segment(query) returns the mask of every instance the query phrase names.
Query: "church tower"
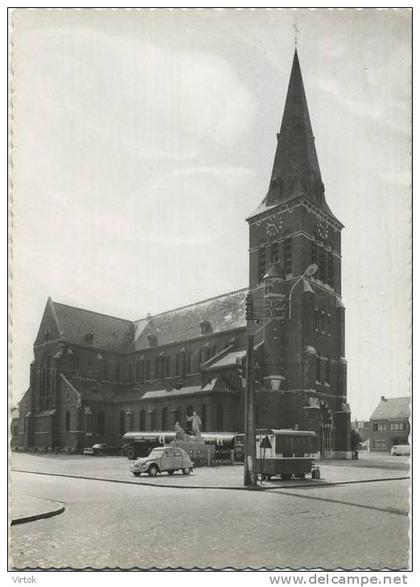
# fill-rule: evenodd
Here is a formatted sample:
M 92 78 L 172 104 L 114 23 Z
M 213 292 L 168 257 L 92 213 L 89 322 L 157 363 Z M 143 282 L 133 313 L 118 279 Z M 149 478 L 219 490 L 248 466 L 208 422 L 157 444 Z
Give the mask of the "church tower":
M 256 364 L 256 411 L 257 427 L 312 429 L 318 434 L 321 456 L 348 457 L 350 437 L 350 411 L 347 402 L 344 336 L 344 308 L 341 297 L 341 231 L 343 226 L 330 210 L 325 198 L 325 192 L 318 161 L 297 51 L 295 51 L 281 127 L 277 137 L 277 147 L 268 192 L 259 207 L 248 219 L 250 234 L 250 290 L 253 296 L 256 318 L 255 346 Z

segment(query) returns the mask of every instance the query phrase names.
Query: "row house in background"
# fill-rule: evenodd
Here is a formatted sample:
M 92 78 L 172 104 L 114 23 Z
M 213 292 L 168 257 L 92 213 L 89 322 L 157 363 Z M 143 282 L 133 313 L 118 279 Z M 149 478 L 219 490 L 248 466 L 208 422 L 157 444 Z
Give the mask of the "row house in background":
M 370 427 L 369 437 L 370 439 L 370 449 L 373 451 L 389 452 L 394 445 L 402 445 L 409 444 L 410 428 L 410 397 L 405 397 L 387 398 L 383 395 L 378 405 L 372 414 L 369 421 Z

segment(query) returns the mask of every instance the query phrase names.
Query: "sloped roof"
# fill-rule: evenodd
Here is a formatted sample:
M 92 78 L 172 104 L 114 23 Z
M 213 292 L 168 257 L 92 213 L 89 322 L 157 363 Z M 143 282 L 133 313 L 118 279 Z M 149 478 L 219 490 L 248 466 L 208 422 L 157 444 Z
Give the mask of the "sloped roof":
M 400 397 L 396 398 L 382 399 L 372 414 L 370 420 L 406 419 L 410 417 L 410 397 Z
M 210 371 L 234 367 L 237 365 L 237 361 L 243 359 L 248 351 L 245 350 L 238 350 L 227 354 L 207 367 L 204 367 L 205 371 Z
M 269 188 L 266 196 L 261 205 L 250 217 L 260 213 L 279 203 L 288 201 L 300 196 L 305 196 L 322 209 L 334 217 L 325 200 L 324 191 L 315 145 L 315 140 L 312 129 L 297 50 L 295 50 L 281 126 L 280 131 L 277 136 L 277 145 Z
M 86 345 L 86 334 L 93 333 L 92 346 L 111 351 L 118 352 L 123 352 L 129 350 L 132 344 L 134 337 L 134 327 L 131 321 L 102 314 L 88 310 L 78 308 L 57 302 L 53 302 L 53 306 L 61 335 L 66 341 L 77 344 Z
M 77 392 L 81 395 L 82 399 L 91 403 L 99 402 L 114 403 L 119 403 L 122 401 L 137 401 L 143 393 L 133 385 L 129 386 L 112 382 L 99 382 L 99 381 L 76 377 L 67 377 L 67 379 Z
M 246 326 L 245 311 L 245 300 L 248 289 L 243 289 L 232 292 L 163 313 L 151 316 L 146 327 L 143 319 L 135 322 L 135 330 L 138 335 L 135 342 L 135 350 L 149 348 L 148 335 L 156 335 L 158 346 L 180 341 L 185 341 L 202 335 L 200 323 L 204 321 L 209 322 L 211 330 L 208 334 L 221 332 L 244 327 Z

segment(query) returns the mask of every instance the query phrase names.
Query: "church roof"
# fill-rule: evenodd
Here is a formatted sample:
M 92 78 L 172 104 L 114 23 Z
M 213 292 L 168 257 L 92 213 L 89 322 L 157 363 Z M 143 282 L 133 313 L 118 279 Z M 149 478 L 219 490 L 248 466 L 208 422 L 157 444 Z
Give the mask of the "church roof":
M 369 419 L 372 420 L 408 419 L 410 416 L 410 397 L 385 398 L 383 397 Z
M 49 299 L 47 305 L 53 317 L 58 331 L 63 340 L 74 344 L 89 345 L 95 348 L 121 353 L 149 348 L 153 339 L 153 345 L 158 347 L 170 343 L 186 341 L 206 334 L 210 335 L 245 327 L 245 299 L 248 289 L 244 288 L 186 306 L 133 321 L 123 319 L 59 303 Z
M 279 204 L 293 199 L 300 196 L 305 196 L 314 203 L 331 215 L 332 214 L 325 200 L 324 189 L 315 146 L 315 140 L 312 129 L 297 50 L 295 50 L 287 94 L 280 131 L 277 136 L 278 141 L 273 166 L 269 189 L 261 205 L 252 215 L 256 215 Z
M 245 311 L 245 299 L 248 289 L 242 289 L 176 309 L 149 317 L 145 326 L 144 318 L 135 322 L 135 328 L 138 335 L 135 341 L 135 350 L 149 348 L 149 335 L 156 335 L 156 344 L 159 346 L 176 342 L 189 340 L 203 335 L 201 323 L 209 323 L 209 331 L 205 334 L 213 334 L 241 328 L 246 326 Z
M 127 320 L 79 308 L 56 302 L 51 300 L 60 335 L 68 342 L 83 345 L 87 344 L 87 336 L 92 335 L 90 344 L 94 347 L 116 352 L 125 352 L 131 347 L 134 336 L 134 327 L 132 321 Z

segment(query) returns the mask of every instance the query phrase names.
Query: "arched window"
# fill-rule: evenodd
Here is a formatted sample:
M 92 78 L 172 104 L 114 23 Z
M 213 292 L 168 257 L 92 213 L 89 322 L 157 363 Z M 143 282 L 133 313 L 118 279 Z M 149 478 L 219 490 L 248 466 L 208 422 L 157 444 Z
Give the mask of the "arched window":
M 127 412 L 127 430 L 129 431 L 133 431 L 134 429 L 134 412 L 131 410 Z
M 121 435 L 125 433 L 125 415 L 123 410 L 120 411 L 119 424 L 119 432 Z
M 202 431 L 206 431 L 206 413 L 207 409 L 206 408 L 206 404 L 203 404 L 201 410 L 201 429 Z
M 156 430 L 156 412 L 152 411 L 150 414 L 150 427 L 152 431 Z
M 101 435 L 105 434 L 105 412 L 100 410 L 97 414 L 97 435 Z
M 144 431 L 145 429 L 145 412 L 142 408 L 140 411 L 139 418 L 139 429 L 140 431 Z
M 162 409 L 161 416 L 161 426 L 163 431 L 166 431 L 168 427 L 168 409 L 169 408 L 165 407 Z
M 70 431 L 70 416 L 71 418 L 70 411 L 68 410 L 66 410 L 65 415 L 65 431 L 68 432 Z
M 223 405 L 219 403 L 217 406 L 216 417 L 216 430 L 219 431 L 223 431 L 224 425 L 224 414 Z
M 141 359 L 138 364 L 139 366 L 139 380 L 142 385 L 145 381 L 145 372 L 144 361 L 145 360 Z

